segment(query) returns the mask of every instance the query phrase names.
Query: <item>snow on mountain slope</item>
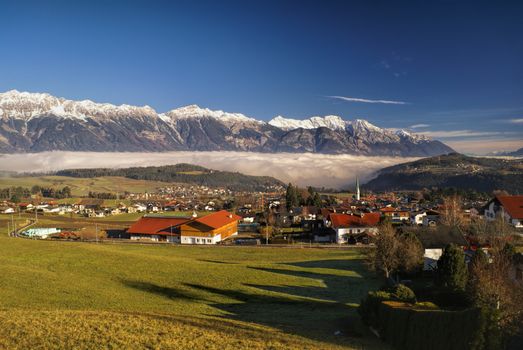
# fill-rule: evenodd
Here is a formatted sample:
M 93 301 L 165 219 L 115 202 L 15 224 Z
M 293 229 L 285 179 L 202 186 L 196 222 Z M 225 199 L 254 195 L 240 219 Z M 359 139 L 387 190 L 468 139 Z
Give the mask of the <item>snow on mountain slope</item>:
M 231 113 L 190 105 L 159 114 L 149 106 L 114 105 L 107 103 L 97 103 L 89 100 L 77 101 L 60 98 L 44 93 L 31 93 L 13 90 L 0 94 L 0 152 L 36 152 L 57 150 L 126 151 L 166 151 L 171 150 L 285 152 L 309 152 L 333 154 L 350 154 L 412 156 L 426 156 L 447 153 L 453 150 L 439 142 L 402 130 L 382 129 L 363 119 L 345 120 L 338 116 L 328 115 L 323 117 L 315 116 L 305 120 L 289 119 L 279 116 L 268 122 L 260 121 L 240 113 Z
M 90 100 L 76 101 L 59 98 L 53 96 L 45 93 L 36 93 L 20 92 L 16 90 L 12 90 L 4 93 L 0 93 L 0 117 L 20 119 L 27 121 L 36 118 L 51 115 L 64 118 L 76 118 L 84 121 L 88 118 L 109 118 L 135 116 L 157 116 L 156 112 L 150 106 L 137 107 L 124 104 L 119 106 L 106 103 L 96 103 Z
M 197 105 L 189 105 L 180 108 L 174 109 L 168 112 L 161 114 L 160 116 L 163 120 L 168 121 L 175 121 L 181 119 L 201 118 L 208 117 L 216 119 L 223 122 L 230 123 L 243 123 L 247 122 L 256 123 L 264 123 L 252 118 L 248 117 L 240 113 L 229 113 L 219 110 L 211 110 L 207 108 L 202 108 Z
M 301 120 L 286 118 L 278 116 L 269 121 L 268 124 L 280 128 L 284 130 L 291 130 L 300 128 L 307 129 L 315 129 L 321 127 L 326 127 L 333 130 L 344 130 L 346 126 L 346 122 L 341 117 L 333 115 L 328 115 L 324 117 L 315 116 L 305 120 Z

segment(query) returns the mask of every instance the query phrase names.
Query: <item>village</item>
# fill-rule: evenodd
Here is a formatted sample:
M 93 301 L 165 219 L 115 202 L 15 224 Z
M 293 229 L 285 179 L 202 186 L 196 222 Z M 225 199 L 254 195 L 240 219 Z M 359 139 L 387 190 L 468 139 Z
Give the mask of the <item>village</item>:
M 399 232 L 414 232 L 424 249 L 424 269 L 433 269 L 447 244 L 456 244 L 471 252 L 478 248 L 478 238 L 466 230 L 448 232 L 437 228 L 452 215 L 463 226 L 502 219 L 512 229 L 516 242 L 520 244 L 523 233 L 523 196 L 512 196 L 502 192 L 492 197 L 473 195 L 467 198 L 456 195 L 446 196 L 411 192 L 369 193 L 362 195 L 358 179 L 352 193 L 319 193 L 312 188 L 302 189 L 290 184 L 285 191 L 271 192 L 235 192 L 225 188 L 177 185 L 159 188 L 153 193 L 90 193 L 88 198 L 43 199 L 40 192 L 21 199 L 16 203 L 6 200 L 0 203 L 0 214 L 12 218 L 6 221 L 10 235 L 24 238 L 57 240 L 112 241 L 143 243 L 166 243 L 188 245 L 297 245 L 372 246 L 384 222 L 390 223 Z

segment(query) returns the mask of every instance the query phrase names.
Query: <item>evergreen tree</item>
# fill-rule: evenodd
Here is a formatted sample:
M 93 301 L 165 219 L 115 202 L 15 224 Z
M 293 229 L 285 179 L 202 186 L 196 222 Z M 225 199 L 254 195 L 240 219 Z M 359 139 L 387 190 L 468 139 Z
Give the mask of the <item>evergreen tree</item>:
M 294 207 L 296 207 L 299 203 L 297 189 L 298 188 L 294 187 L 290 182 L 287 187 L 286 194 L 286 207 L 288 211 Z
M 313 205 L 318 208 L 321 208 L 322 204 L 321 196 L 320 196 L 318 192 L 315 192 L 312 199 L 312 205 Z
M 436 284 L 456 291 L 464 291 L 467 282 L 468 272 L 464 253 L 462 249 L 454 244 L 450 243 L 445 249 L 444 253 L 438 261 L 437 265 Z

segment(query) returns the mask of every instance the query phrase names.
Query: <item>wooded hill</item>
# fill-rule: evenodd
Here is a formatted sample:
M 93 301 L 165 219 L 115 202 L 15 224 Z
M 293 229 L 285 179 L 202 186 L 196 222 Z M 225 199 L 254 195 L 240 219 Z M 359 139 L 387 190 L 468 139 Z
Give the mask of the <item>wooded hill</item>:
M 421 159 L 413 162 L 404 163 L 385 168 L 379 171 L 377 178 L 370 181 L 364 186 L 367 190 L 378 191 L 405 190 L 418 190 L 435 187 L 440 188 L 453 187 L 459 189 L 471 189 L 482 192 L 491 192 L 495 190 L 504 190 L 512 194 L 523 194 L 523 159 L 506 159 L 471 157 L 456 153 L 451 154 Z
M 153 167 L 137 167 L 117 169 L 104 168 L 82 169 L 72 169 L 57 171 L 53 175 L 81 178 L 87 178 L 111 176 L 116 176 L 139 180 L 158 181 L 174 183 L 182 183 L 214 187 L 223 187 L 238 191 L 264 191 L 273 189 L 285 185 L 284 183 L 272 177 L 266 176 L 251 176 L 236 172 L 219 171 L 209 169 L 199 166 L 182 163 L 181 164 Z

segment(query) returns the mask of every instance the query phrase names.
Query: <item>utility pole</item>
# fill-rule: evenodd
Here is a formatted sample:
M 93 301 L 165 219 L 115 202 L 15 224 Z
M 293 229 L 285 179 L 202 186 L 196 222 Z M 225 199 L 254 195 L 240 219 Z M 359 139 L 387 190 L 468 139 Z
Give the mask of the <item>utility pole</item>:
M 11 236 L 10 225 L 9 221 L 7 221 L 7 230 L 8 236 Z
M 16 227 L 14 223 L 14 216 L 15 215 L 11 214 L 12 228 L 12 229 L 16 234 Z

